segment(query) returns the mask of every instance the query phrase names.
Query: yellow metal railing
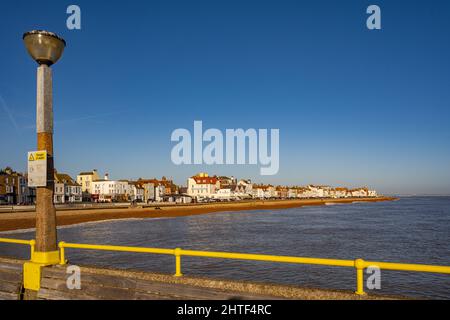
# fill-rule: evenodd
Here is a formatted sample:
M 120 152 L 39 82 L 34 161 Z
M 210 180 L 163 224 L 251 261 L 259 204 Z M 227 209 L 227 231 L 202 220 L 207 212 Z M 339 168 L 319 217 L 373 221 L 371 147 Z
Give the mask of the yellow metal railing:
M 0 238 L 0 243 L 16 244 L 25 245 L 29 245 L 30 247 L 30 260 L 33 255 L 35 250 L 35 240 L 22 240 L 16 239 Z
M 387 270 L 423 272 L 450 274 L 450 266 L 441 266 L 410 264 L 365 261 L 361 259 L 349 260 L 313 258 L 269 255 L 219 252 L 196 251 L 192 250 L 184 250 L 179 248 L 173 249 L 145 248 L 141 247 L 132 247 L 101 245 L 79 244 L 59 242 L 61 264 L 66 264 L 65 253 L 65 248 L 96 250 L 159 254 L 175 256 L 175 277 L 182 277 L 181 266 L 181 256 L 201 257 L 226 259 L 245 260 L 287 263 L 317 265 L 345 267 L 356 268 L 356 289 L 355 293 L 359 295 L 364 295 L 364 269 L 371 267 L 376 267 Z
M 179 277 L 183 275 L 181 271 L 181 257 L 184 256 L 226 259 L 258 261 L 286 263 L 346 267 L 356 268 L 356 289 L 355 293 L 359 295 L 364 295 L 364 269 L 371 267 L 376 267 L 387 270 L 450 274 L 450 266 L 442 266 L 413 264 L 391 263 L 385 262 L 365 261 L 361 259 L 351 260 L 329 259 L 301 257 L 282 256 L 254 254 L 215 252 L 188 250 L 184 250 L 180 248 L 172 249 L 151 248 L 123 246 L 103 245 L 81 244 L 59 242 L 60 255 L 60 264 L 67 264 L 65 250 L 69 248 L 76 249 L 142 253 L 169 255 L 175 256 L 175 272 L 174 276 Z M 25 245 L 30 245 L 32 258 L 35 248 L 35 240 L 21 240 L 0 238 L 0 243 L 5 243 Z

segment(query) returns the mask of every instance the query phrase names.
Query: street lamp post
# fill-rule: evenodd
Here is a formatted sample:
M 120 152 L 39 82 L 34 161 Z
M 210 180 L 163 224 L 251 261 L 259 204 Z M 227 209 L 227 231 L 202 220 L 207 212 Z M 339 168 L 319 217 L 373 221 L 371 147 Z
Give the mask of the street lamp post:
M 59 254 L 57 246 L 56 225 L 56 211 L 53 203 L 54 183 L 53 135 L 53 117 L 52 94 L 52 70 L 50 66 L 57 62 L 61 56 L 66 45 L 65 41 L 54 33 L 36 30 L 28 32 L 23 35 L 23 40 L 28 52 L 31 56 L 39 65 L 37 71 L 37 113 L 36 117 L 37 139 L 37 148 L 41 151 L 47 151 L 47 182 L 46 186 L 37 187 L 36 194 L 36 244 L 35 251 L 32 258 L 32 262 L 43 265 L 57 264 L 59 260 Z

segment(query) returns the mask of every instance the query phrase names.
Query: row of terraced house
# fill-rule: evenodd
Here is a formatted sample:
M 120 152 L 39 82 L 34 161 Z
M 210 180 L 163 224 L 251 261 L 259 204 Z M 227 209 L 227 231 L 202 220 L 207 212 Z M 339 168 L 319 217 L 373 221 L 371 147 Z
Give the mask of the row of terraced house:
M 0 205 L 4 205 L 27 204 L 34 203 L 35 199 L 35 193 L 34 189 L 28 188 L 27 185 L 27 177 L 20 173 L 16 172 L 9 167 L 0 170 Z
M 140 178 L 134 181 L 128 180 L 124 180 L 110 179 L 108 172 L 101 179 L 96 169 L 88 172 L 81 172 L 77 177 L 77 182 L 81 187 L 84 201 L 103 202 L 146 202 L 144 203 L 169 201 L 178 202 L 190 202 L 190 197 L 184 197 L 180 194 L 177 186 L 170 180 L 165 177 L 159 180 L 155 178 L 151 179 L 144 179 Z
M 110 179 L 108 172 L 101 177 L 96 170 L 82 172 L 74 179 L 67 174 L 54 171 L 54 204 L 89 202 L 137 202 L 141 203 L 162 202 L 188 203 L 193 202 L 216 201 L 226 201 L 252 199 L 284 199 L 307 198 L 337 198 L 360 197 L 377 197 L 377 192 L 366 187 L 351 189 L 343 187 L 336 187 L 311 185 L 305 186 L 276 186 L 268 184 L 255 184 L 249 179 L 237 179 L 232 176 L 210 176 L 206 173 L 200 173 L 189 178 L 187 182 L 187 187 L 181 187 L 174 184 L 172 180 L 163 177 L 159 179 L 144 179 L 140 178 L 136 180 Z M 26 174 L 17 173 L 10 168 L 0 170 L 0 204 L 35 204 L 35 189 L 27 187 L 27 178 Z
M 234 177 L 218 176 L 210 176 L 206 173 L 200 173 L 188 179 L 187 186 L 187 194 L 198 201 L 221 200 L 265 199 L 284 199 L 307 198 L 333 198 L 368 197 L 377 197 L 377 192 L 366 187 L 351 189 L 343 187 L 334 188 L 329 186 L 322 186 L 310 185 L 302 187 L 298 186 L 277 186 L 262 184 L 254 184 L 248 179 L 242 179 L 238 180 Z
M 123 180 L 112 180 L 107 173 L 101 179 L 96 169 L 89 172 L 82 172 L 77 176 L 76 180 L 69 175 L 64 173 L 60 173 L 55 170 L 53 175 L 54 179 L 54 204 L 66 204 L 86 202 L 159 202 L 166 201 L 191 202 L 191 197 L 180 195 L 178 191 L 178 187 L 171 181 L 164 177 L 160 180 L 156 179 L 138 179 L 137 181 Z M 0 205 L 30 205 L 35 204 L 36 198 L 36 193 L 35 188 L 28 187 L 27 182 L 27 174 L 16 172 L 8 167 L 0 171 Z

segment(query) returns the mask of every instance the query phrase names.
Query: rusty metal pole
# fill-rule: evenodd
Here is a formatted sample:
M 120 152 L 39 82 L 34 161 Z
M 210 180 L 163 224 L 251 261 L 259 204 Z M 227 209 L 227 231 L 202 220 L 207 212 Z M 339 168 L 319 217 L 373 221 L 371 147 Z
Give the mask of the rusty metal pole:
M 47 186 L 37 188 L 36 197 L 36 251 L 42 253 L 52 252 L 57 251 L 56 218 L 56 211 L 53 203 L 54 185 L 53 137 L 53 116 L 52 93 L 52 71 L 50 67 L 45 64 L 41 64 L 37 70 L 37 149 L 41 151 L 47 150 Z
M 60 260 L 60 254 L 57 245 L 56 212 L 53 202 L 54 184 L 53 126 L 52 80 L 52 71 L 50 67 L 60 59 L 67 43 L 63 39 L 54 33 L 42 30 L 35 30 L 24 33 L 23 40 L 26 48 L 31 57 L 39 64 L 37 71 L 37 105 L 36 112 L 37 146 L 38 151 L 46 151 L 47 158 L 46 169 L 46 183 L 36 183 L 36 238 L 32 252 L 30 261 L 23 263 L 23 286 L 25 290 L 24 297 L 36 298 L 41 285 L 41 269 L 46 266 L 58 264 Z

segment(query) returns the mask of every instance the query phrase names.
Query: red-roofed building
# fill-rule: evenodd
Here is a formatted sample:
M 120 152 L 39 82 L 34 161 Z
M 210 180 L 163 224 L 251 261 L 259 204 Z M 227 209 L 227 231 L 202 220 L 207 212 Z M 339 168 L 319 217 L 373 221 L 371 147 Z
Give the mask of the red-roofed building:
M 220 188 L 220 183 L 219 179 L 215 176 L 211 177 L 205 173 L 200 173 L 195 176 L 189 178 L 187 183 L 188 187 L 187 194 L 192 197 L 198 199 L 196 200 L 207 199 L 212 198 Z

